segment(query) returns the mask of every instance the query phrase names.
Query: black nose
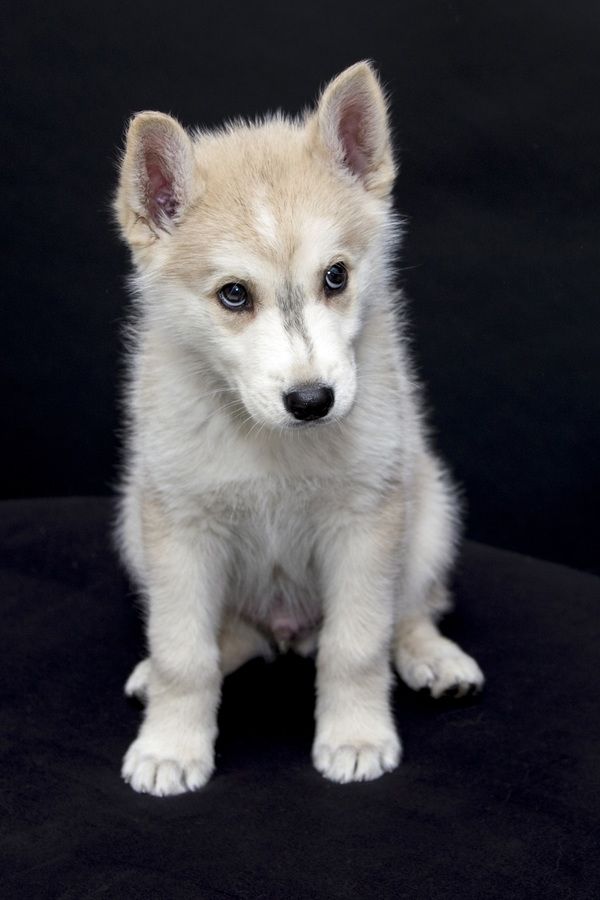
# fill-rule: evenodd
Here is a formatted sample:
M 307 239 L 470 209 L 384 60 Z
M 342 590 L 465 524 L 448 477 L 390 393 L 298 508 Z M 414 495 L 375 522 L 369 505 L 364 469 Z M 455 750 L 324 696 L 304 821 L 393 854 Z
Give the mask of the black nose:
M 297 419 L 307 421 L 319 419 L 327 415 L 334 402 L 334 391 L 329 387 L 317 384 L 300 385 L 283 396 L 285 408 Z

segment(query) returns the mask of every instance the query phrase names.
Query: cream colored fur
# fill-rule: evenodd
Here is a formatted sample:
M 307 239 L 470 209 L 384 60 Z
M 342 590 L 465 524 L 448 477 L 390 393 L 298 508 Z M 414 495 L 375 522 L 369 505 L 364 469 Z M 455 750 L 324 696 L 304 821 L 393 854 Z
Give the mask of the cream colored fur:
M 125 690 L 146 700 L 145 721 L 124 759 L 123 776 L 135 790 L 164 795 L 200 788 L 212 774 L 221 678 L 253 656 L 271 657 L 279 646 L 316 654 L 317 693 L 314 765 L 329 779 L 340 782 L 375 778 L 399 764 L 400 746 L 391 710 L 392 661 L 410 688 L 463 692 L 481 687 L 484 679 L 475 661 L 440 635 L 434 622 L 447 605 L 446 580 L 454 556 L 457 522 L 455 495 L 442 468 L 429 449 L 399 318 L 401 298 L 394 286 L 393 256 L 400 233 L 389 200 L 395 172 L 383 94 L 369 64 L 361 62 L 339 75 L 323 92 L 315 112 L 295 121 L 277 115 L 255 124 L 236 123 L 216 132 L 188 134 L 173 118 L 157 112 L 140 113 L 130 124 L 115 207 L 122 234 L 132 250 L 137 307 L 126 401 L 129 425 L 118 534 L 124 559 L 145 600 L 149 656 L 133 671 Z M 294 420 L 283 404 L 283 393 L 304 382 L 328 384 L 336 394 L 333 408 L 323 420 L 306 424 Z M 219 289 L 229 282 L 245 283 L 254 300 L 253 309 L 235 313 L 218 302 Z M 348 270 L 348 287 L 338 295 L 324 295 L 323 272 L 341 260 Z

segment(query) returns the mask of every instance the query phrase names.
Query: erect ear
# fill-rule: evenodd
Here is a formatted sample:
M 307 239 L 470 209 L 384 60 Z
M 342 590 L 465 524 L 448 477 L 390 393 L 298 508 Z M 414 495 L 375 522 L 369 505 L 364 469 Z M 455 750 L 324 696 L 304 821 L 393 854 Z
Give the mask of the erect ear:
M 376 75 L 368 62 L 362 61 L 345 70 L 328 84 L 319 101 L 313 125 L 316 130 L 315 139 L 335 163 L 361 180 L 366 189 L 381 197 L 387 196 L 392 188 L 395 172 L 390 140 L 386 100 Z
M 170 232 L 180 221 L 198 189 L 192 141 L 180 124 L 173 118 L 163 113 L 149 111 L 139 113 L 131 120 L 127 134 L 125 152 L 121 166 L 119 185 L 115 202 L 115 209 L 124 237 L 133 246 L 145 245 L 159 237 L 161 233 Z

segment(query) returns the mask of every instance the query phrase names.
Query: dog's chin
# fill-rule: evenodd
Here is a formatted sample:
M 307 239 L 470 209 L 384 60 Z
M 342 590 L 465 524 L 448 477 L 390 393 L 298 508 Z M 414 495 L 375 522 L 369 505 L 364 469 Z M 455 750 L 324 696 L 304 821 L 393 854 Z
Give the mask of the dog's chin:
M 250 430 L 258 432 L 263 430 L 267 430 L 280 433 L 285 432 L 304 432 L 320 428 L 324 428 L 339 420 L 338 415 L 328 415 L 321 418 L 306 420 L 301 420 L 288 416 L 279 418 L 271 418 L 256 412 L 252 412 L 248 411 L 250 416 Z
M 291 419 L 287 421 L 284 427 L 289 430 L 307 430 L 321 427 L 322 428 L 333 423 L 337 417 L 329 415 L 321 418 L 310 420 L 301 420 Z
M 253 416 L 253 428 L 257 430 L 264 429 L 280 433 L 285 432 L 303 432 L 325 427 L 332 424 L 337 418 L 333 416 L 327 416 L 323 418 L 303 421 L 291 418 L 272 420 L 267 419 L 263 417 Z

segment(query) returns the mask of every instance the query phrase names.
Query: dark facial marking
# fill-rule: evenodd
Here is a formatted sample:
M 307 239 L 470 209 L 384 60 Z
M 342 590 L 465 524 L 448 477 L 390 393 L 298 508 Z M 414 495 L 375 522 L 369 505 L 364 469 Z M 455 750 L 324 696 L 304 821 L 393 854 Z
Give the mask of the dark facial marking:
M 286 280 L 283 285 L 282 289 L 277 292 L 276 301 L 282 315 L 284 327 L 288 334 L 296 333 L 302 338 L 310 350 L 311 342 L 307 331 L 303 313 L 305 300 L 304 294 L 300 288 L 292 285 L 290 281 Z

